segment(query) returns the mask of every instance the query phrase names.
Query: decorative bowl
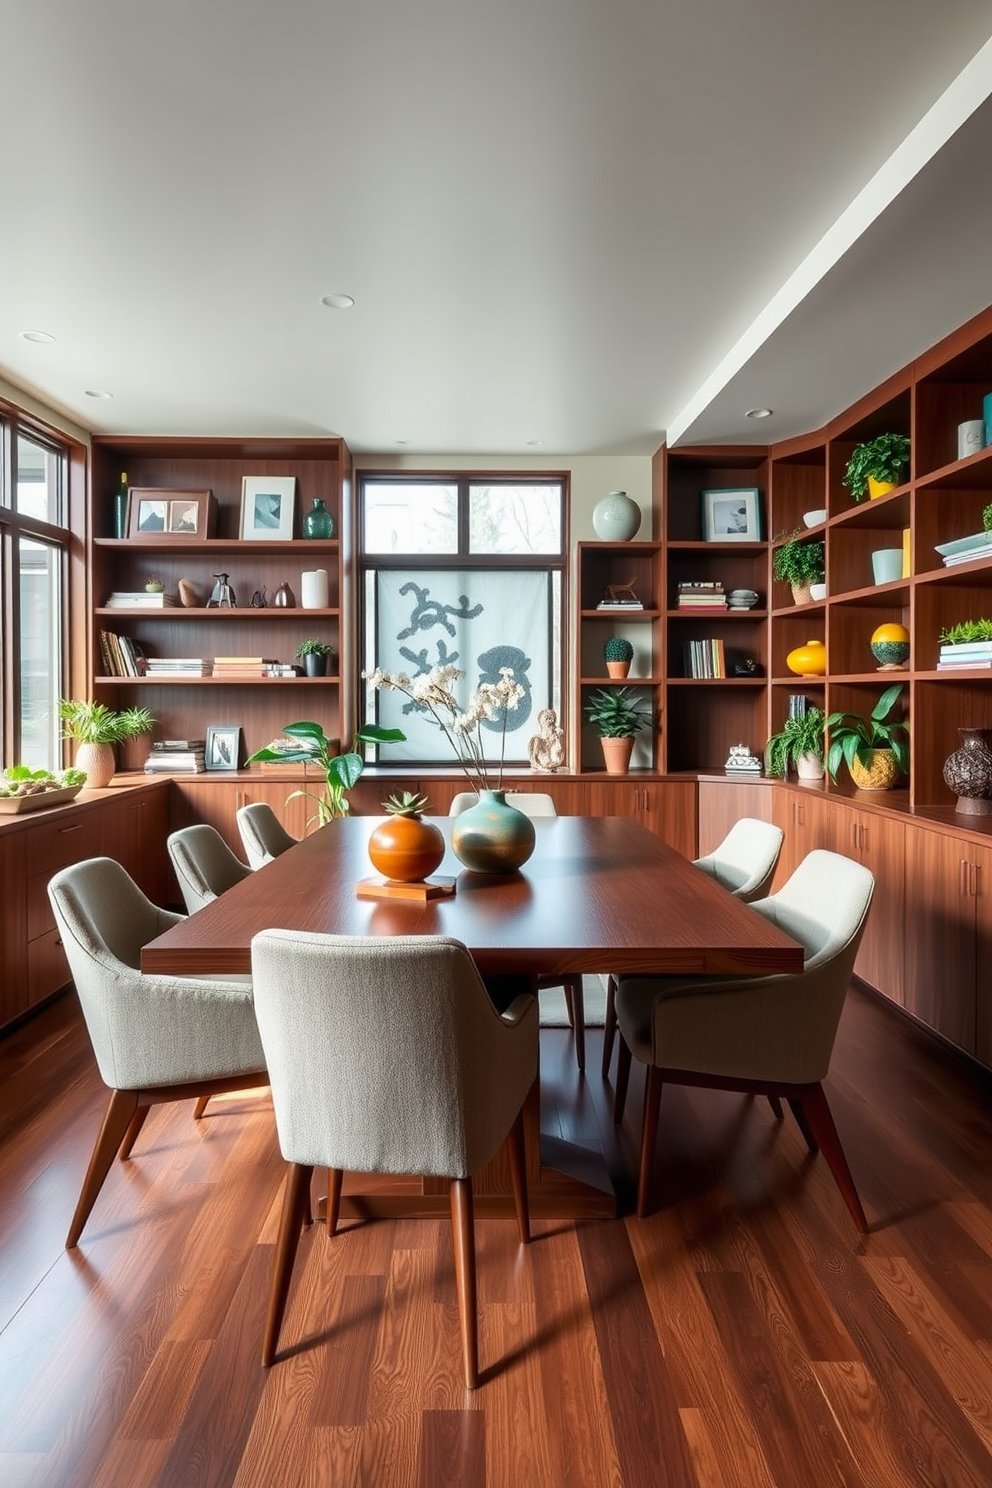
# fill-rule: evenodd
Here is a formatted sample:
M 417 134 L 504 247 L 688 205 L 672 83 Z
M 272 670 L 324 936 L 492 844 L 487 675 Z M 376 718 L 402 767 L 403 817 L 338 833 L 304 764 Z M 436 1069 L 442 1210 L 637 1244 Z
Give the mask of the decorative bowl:
M 750 609 L 758 603 L 759 597 L 758 593 L 750 589 L 736 589 L 729 592 L 727 598 L 728 606 L 733 609 Z
M 808 529 L 822 524 L 826 522 L 828 515 L 827 509 L 818 509 L 803 514 L 803 522 Z

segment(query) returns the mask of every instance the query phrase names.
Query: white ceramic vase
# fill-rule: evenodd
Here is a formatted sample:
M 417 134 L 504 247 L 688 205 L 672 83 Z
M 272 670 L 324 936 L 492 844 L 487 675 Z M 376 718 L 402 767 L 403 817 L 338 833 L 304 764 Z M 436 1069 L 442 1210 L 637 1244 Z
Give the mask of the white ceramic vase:
M 606 541 L 631 541 L 639 529 L 641 521 L 641 509 L 624 491 L 612 491 L 600 500 L 594 508 L 592 519 L 595 532 L 600 539 Z

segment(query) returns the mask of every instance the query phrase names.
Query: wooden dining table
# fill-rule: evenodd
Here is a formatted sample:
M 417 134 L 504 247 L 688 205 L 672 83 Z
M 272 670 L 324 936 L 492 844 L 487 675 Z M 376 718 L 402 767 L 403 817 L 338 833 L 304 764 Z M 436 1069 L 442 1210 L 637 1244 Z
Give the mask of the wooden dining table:
M 519 871 L 503 876 L 464 871 L 450 851 L 450 818 L 436 818 L 448 847 L 436 876 L 455 879 L 454 895 L 427 901 L 362 897 L 359 886 L 382 882 L 368 859 L 368 838 L 382 817 L 347 817 L 328 824 L 144 947 L 140 958 L 142 971 L 197 976 L 251 971 L 251 938 L 264 928 L 357 935 L 447 935 L 465 943 L 484 978 L 578 973 L 714 975 L 793 973 L 803 969 L 803 948 L 634 820 L 627 818 L 565 816 L 535 820 L 535 853 Z M 616 1192 L 600 1156 L 540 1134 L 540 1093 L 535 1091 L 526 1111 L 529 1186 L 534 1214 L 584 1215 L 616 1213 Z M 344 1194 L 361 1213 L 443 1213 L 447 1202 L 445 1186 L 438 1181 L 349 1175 Z M 502 1154 L 475 1179 L 479 1213 L 510 1211 L 512 1188 Z

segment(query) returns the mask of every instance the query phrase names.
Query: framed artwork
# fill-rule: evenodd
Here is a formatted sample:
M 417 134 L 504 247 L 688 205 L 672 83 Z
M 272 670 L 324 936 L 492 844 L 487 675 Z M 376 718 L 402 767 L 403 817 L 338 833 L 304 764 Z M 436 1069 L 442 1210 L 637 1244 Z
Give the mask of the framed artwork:
M 703 536 L 705 541 L 757 541 L 761 539 L 760 493 L 758 488 L 706 489 L 701 493 L 703 506 L 702 517 Z
M 128 496 L 127 537 L 133 540 L 174 540 L 178 538 L 205 539 L 212 536 L 215 506 L 212 491 L 191 491 L 156 488 L 131 487 Z
M 231 725 L 207 726 L 205 734 L 205 770 L 210 771 L 232 771 L 241 767 L 243 752 L 241 726 Z
M 242 482 L 241 525 L 240 535 L 243 540 L 291 540 L 293 535 L 296 477 L 244 476 Z

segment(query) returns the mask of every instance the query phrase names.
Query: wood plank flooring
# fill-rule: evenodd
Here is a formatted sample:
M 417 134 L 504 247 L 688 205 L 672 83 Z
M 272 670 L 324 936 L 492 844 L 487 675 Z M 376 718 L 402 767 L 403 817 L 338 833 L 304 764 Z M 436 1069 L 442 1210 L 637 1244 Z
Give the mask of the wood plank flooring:
M 765 1102 L 700 1090 L 665 1091 L 656 1172 L 657 1211 L 649 1220 L 538 1221 L 530 1248 L 518 1248 L 512 1220 L 478 1222 L 481 1388 L 472 1396 L 462 1389 L 450 1236 L 443 1219 L 357 1223 L 332 1241 L 317 1226 L 304 1235 L 284 1328 L 282 1360 L 268 1373 L 258 1363 L 283 1172 L 267 1096 L 221 1098 L 194 1124 L 191 1104 L 152 1110 L 129 1163 L 116 1164 L 75 1253 L 61 1248 L 105 1096 L 73 998 L 67 996 L 0 1044 L 0 1476 L 4 1488 L 437 1488 L 987 1488 L 992 1481 L 992 1078 L 944 1049 L 857 987 L 848 998 L 828 1090 L 873 1232 L 861 1241 L 821 1159 L 810 1158 L 791 1118 L 776 1124 Z M 639 1088 L 633 1088 L 623 1129 L 612 1128 L 609 1087 L 598 1076 L 601 1033 L 589 1032 L 588 1079 L 579 1081 L 567 1031 L 541 1034 L 545 1127 L 568 1140 L 600 1144 L 629 1204 L 640 1120 Z

